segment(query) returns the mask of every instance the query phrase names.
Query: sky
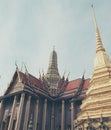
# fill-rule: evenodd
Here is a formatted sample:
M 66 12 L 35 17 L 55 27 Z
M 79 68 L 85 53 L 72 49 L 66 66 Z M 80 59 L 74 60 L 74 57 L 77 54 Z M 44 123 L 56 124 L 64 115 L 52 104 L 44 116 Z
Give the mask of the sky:
M 51 0 L 0 0 L 0 95 L 2 95 L 6 89 L 12 78 L 16 68 L 15 63 L 16 62 L 21 70 L 24 72 L 23 62 L 25 63 L 29 72 L 34 76 L 39 77 L 39 69 L 42 73 L 42 69 L 46 74 L 49 61 L 49 57 L 54 45 L 58 56 L 58 64 L 59 72 L 61 76 L 66 72 L 65 76 L 67 76 L 70 71 L 69 80 L 73 80 L 79 78 L 83 75 L 85 69 L 85 78 L 90 78 L 93 70 L 94 62 L 95 50 L 96 46 L 95 37 L 94 23 L 93 22 L 91 5 L 94 4 L 97 20 L 101 35 L 103 44 L 110 58 L 111 56 L 111 18 L 110 14 L 111 10 L 111 0 Z

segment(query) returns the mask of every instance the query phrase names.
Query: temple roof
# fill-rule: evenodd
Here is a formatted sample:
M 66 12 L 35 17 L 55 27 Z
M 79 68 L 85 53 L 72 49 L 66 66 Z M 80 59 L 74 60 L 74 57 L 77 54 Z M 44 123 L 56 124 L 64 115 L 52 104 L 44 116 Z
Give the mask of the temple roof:
M 19 81 L 23 86 L 23 88 L 18 90 L 19 91 L 17 92 L 26 90 L 30 91 L 33 90 L 34 92 L 39 94 L 43 96 L 50 97 L 49 94 L 49 93 L 42 82 L 40 81 L 42 80 L 38 79 L 34 76 L 28 73 L 28 77 L 26 74 L 27 73 L 24 73 L 20 71 L 19 70 L 19 75 L 20 81 L 18 79 L 18 74 L 16 70 L 15 72 L 11 82 L 4 95 L 7 95 L 11 93 L 14 93 L 16 89 L 13 91 L 15 85 L 16 87 L 17 81 L 19 84 Z M 63 90 L 58 97 L 59 98 L 69 98 L 74 97 L 74 96 L 77 92 L 80 86 L 82 79 L 80 78 L 72 81 L 69 81 L 68 83 Z M 81 94 L 84 93 L 84 89 L 86 90 L 88 88 L 89 82 L 90 79 L 87 79 L 83 81 L 83 83 L 81 87 L 82 87 Z

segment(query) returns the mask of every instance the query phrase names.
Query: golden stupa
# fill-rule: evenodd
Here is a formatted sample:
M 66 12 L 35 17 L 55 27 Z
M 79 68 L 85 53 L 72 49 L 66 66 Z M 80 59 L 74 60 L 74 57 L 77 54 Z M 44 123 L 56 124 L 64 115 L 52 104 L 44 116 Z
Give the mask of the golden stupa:
M 101 129 L 110 130 L 111 128 L 111 63 L 109 58 L 103 46 L 99 30 L 96 19 L 94 9 L 93 10 L 93 15 L 95 27 L 96 37 L 96 52 L 94 62 L 94 68 L 90 82 L 88 89 L 86 93 L 86 98 L 84 99 L 80 108 L 81 108 L 81 112 L 78 114 L 77 118 L 74 122 L 75 129 L 84 129 L 82 130 L 91 129 Z

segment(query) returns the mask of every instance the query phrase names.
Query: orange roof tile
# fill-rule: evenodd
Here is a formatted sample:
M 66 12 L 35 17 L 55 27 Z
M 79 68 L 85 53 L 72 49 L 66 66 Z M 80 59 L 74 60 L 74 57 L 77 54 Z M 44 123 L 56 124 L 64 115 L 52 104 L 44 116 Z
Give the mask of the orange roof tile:
M 90 79 L 86 79 L 84 82 L 83 87 L 83 89 L 87 89 L 89 85 Z
M 77 87 L 80 85 L 81 79 L 77 79 L 77 80 L 70 81 L 66 87 L 65 89 L 66 91 Z

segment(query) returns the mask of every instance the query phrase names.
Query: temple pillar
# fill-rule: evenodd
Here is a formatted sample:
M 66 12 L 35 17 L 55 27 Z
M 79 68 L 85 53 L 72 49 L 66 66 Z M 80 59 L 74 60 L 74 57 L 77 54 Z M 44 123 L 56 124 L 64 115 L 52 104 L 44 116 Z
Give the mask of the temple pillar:
M 45 130 L 46 120 L 46 116 L 47 104 L 47 100 L 46 98 L 44 102 L 43 115 L 42 128 L 42 130 Z
M 74 114 L 74 104 L 75 103 L 71 102 L 71 130 L 75 129 L 73 127 Z
M 34 115 L 34 119 L 33 130 L 37 130 L 37 126 L 38 118 L 38 110 L 39 104 L 39 100 L 37 98 L 36 103 Z
M 52 107 L 51 120 L 51 130 L 54 130 L 54 103 L 52 103 Z
M 12 130 L 13 124 L 13 119 L 16 106 L 17 100 L 17 96 L 15 95 L 12 107 L 11 112 L 10 120 L 9 121 L 8 130 Z
M 23 94 L 22 92 L 21 97 L 19 107 L 17 115 L 16 125 L 15 126 L 15 130 L 20 130 L 20 128 L 21 120 L 23 107 L 25 96 L 24 92 Z
M 65 116 L 65 102 L 66 101 L 62 100 L 62 108 L 61 121 L 61 130 L 64 130 Z
M 25 115 L 24 122 L 23 130 L 27 130 L 27 128 L 29 117 L 30 108 L 31 96 L 28 96 L 27 102 L 26 105 Z

